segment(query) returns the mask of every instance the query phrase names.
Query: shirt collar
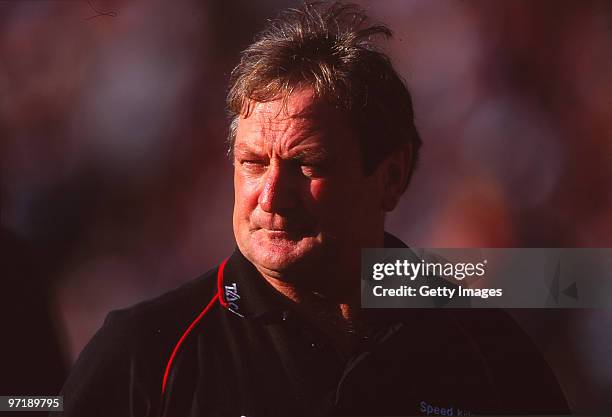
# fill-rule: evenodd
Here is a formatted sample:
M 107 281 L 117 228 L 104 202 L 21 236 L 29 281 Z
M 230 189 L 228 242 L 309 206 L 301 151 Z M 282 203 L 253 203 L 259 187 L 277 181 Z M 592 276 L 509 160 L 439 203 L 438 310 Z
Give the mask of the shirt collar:
M 287 309 L 287 304 L 283 301 L 283 296 L 274 289 L 261 275 L 252 263 L 245 258 L 237 247 L 228 260 L 223 273 L 222 281 L 220 284 L 220 294 L 225 302 L 226 308 L 235 314 L 247 318 L 258 318 L 281 312 Z
M 247 318 L 271 320 L 286 318 L 290 309 L 288 301 L 264 279 L 251 262 L 245 258 L 238 248 L 236 248 L 223 269 L 219 285 L 220 296 L 224 302 L 222 303 L 231 312 L 241 317 Z M 384 248 L 407 248 L 406 244 L 396 237 L 385 231 Z

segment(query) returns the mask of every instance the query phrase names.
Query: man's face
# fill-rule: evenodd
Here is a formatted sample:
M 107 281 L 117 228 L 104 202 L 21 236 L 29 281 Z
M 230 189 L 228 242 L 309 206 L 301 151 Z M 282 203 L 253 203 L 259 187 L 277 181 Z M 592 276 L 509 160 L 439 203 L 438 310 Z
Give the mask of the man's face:
M 384 212 L 381 208 L 381 178 L 376 173 L 367 177 L 363 174 L 360 148 L 354 132 L 349 128 L 344 115 L 330 105 L 313 100 L 311 90 L 301 90 L 290 95 L 285 110 L 280 100 L 264 103 L 252 103 L 251 112 L 247 118 L 241 117 L 238 122 L 234 148 L 234 176 L 235 198 L 233 226 L 237 244 L 242 253 L 265 275 L 292 282 L 301 273 L 328 269 L 330 262 L 341 268 L 345 262 L 359 262 L 360 247 L 379 246 L 383 238 Z

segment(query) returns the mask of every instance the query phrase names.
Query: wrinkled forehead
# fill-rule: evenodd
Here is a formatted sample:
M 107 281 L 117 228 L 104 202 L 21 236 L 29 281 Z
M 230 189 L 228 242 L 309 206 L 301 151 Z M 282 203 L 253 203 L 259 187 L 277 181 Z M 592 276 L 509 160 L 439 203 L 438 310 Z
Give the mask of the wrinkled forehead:
M 308 90 L 303 90 L 294 93 L 286 99 L 281 99 L 268 102 L 250 102 L 238 121 L 236 142 L 242 142 L 246 140 L 253 141 L 257 139 L 269 142 L 276 142 L 280 140 L 298 141 L 311 137 L 336 137 L 340 135 L 350 135 L 351 130 L 346 115 L 341 111 L 323 100 L 318 99 Z

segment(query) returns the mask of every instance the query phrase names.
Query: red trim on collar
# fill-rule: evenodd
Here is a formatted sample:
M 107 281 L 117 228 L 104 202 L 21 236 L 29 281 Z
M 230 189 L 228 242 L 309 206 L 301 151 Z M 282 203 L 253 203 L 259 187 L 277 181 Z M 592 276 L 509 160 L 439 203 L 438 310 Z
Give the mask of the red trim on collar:
M 227 302 L 224 297 L 223 284 L 224 270 L 229 258 L 226 258 L 220 265 L 217 274 L 218 297 L 220 303 L 225 309 L 229 308 L 229 304 Z
M 197 324 L 212 307 L 217 300 L 218 300 L 223 307 L 227 308 L 227 302 L 223 299 L 222 285 L 225 266 L 229 258 L 226 258 L 220 265 L 217 273 L 218 291 L 209 302 L 206 306 L 192 322 L 182 335 L 172 351 L 166 366 L 162 382 L 162 387 L 161 391 L 162 401 L 165 391 L 167 382 L 173 362 L 182 344 L 183 344 L 187 337 Z

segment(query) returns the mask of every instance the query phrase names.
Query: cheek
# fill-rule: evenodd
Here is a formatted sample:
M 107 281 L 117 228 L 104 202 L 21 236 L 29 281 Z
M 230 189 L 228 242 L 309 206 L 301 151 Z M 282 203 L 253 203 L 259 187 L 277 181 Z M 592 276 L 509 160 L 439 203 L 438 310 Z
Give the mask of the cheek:
M 319 216 L 326 217 L 335 217 L 344 210 L 344 206 L 346 199 L 346 189 L 330 181 L 320 180 L 316 180 L 311 182 L 309 190 L 310 194 L 310 198 Z
M 323 221 L 327 220 L 327 223 L 331 225 L 341 223 L 345 221 L 350 221 L 351 214 L 356 214 L 355 209 L 362 204 L 361 197 L 357 195 L 361 190 L 345 182 L 339 183 L 320 181 L 313 181 L 310 185 L 310 196 L 319 218 Z
M 310 195 L 314 202 L 319 202 L 324 200 L 327 198 L 326 185 L 323 181 L 311 181 L 309 189 Z
M 253 181 L 249 181 L 242 176 L 235 172 L 234 175 L 234 215 L 248 215 L 257 206 L 258 198 L 258 187 Z

